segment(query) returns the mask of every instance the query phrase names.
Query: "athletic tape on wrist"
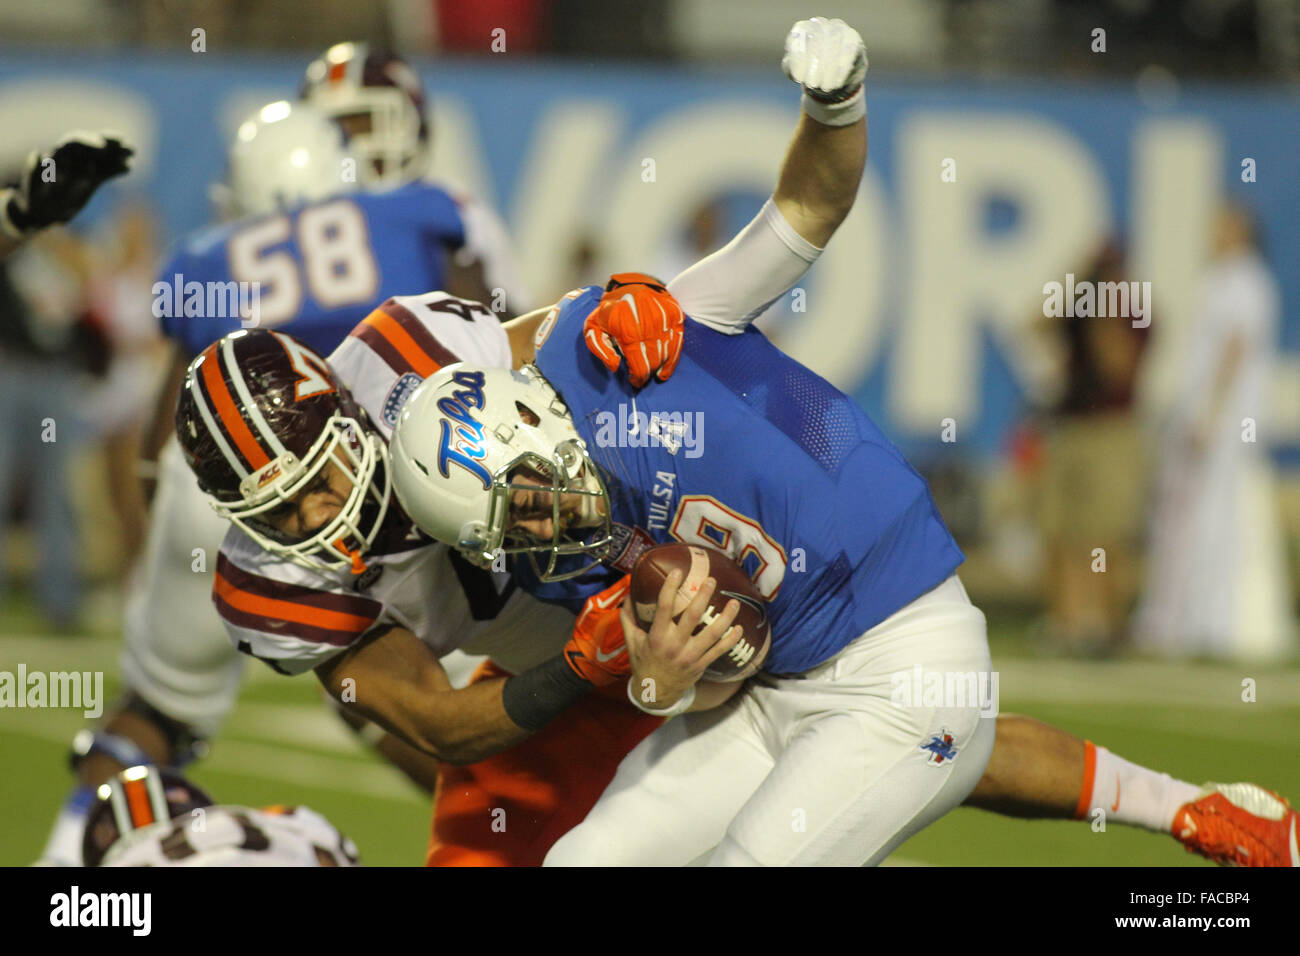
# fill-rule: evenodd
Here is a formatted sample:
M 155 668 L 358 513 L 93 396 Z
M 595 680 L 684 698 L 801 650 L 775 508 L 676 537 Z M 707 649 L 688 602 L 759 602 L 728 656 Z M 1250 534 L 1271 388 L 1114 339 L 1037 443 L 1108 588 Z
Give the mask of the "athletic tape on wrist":
M 860 87 L 852 96 L 838 103 L 827 103 L 816 99 L 805 92 L 802 98 L 802 109 L 814 120 L 827 126 L 844 126 L 853 124 L 863 117 L 866 113 L 864 87 Z
M 507 678 L 502 691 L 502 703 L 508 717 L 520 728 L 530 731 L 539 730 L 589 691 L 592 685 L 575 673 L 560 654 L 518 675 Z

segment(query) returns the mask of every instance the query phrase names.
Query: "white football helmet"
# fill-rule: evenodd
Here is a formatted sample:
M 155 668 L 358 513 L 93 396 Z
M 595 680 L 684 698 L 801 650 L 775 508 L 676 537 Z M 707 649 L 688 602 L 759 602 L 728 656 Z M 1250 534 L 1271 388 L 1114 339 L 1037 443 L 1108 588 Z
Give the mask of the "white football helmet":
M 267 214 L 294 205 L 356 190 L 359 166 L 345 145 L 342 132 L 327 116 L 307 105 L 282 100 L 265 105 L 240 124 L 228 156 L 227 182 L 215 188 L 213 194 L 224 218 Z
M 527 554 L 540 581 L 556 581 L 579 576 L 601 562 L 612 541 L 609 499 L 601 474 L 590 458 L 563 401 L 532 365 L 518 371 L 454 364 L 439 370 L 418 387 L 402 410 L 389 444 L 394 490 L 407 515 L 427 534 L 455 548 L 478 567 L 490 566 L 497 554 Z M 549 511 L 553 532 L 547 541 L 513 528 L 512 501 L 519 494 L 530 496 Z M 550 486 L 515 481 L 522 468 L 550 482 Z M 563 560 L 586 555 L 586 563 Z

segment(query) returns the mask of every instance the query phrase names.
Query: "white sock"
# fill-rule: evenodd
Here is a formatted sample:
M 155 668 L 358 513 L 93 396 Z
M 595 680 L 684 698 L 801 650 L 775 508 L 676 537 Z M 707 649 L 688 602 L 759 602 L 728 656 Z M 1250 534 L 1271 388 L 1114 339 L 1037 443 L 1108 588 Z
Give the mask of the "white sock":
M 1093 781 L 1086 805 L 1082 799 L 1076 816 L 1092 821 L 1096 807 L 1104 810 L 1106 821 L 1135 825 L 1155 832 L 1170 833 L 1178 808 L 1195 798 L 1201 789 L 1194 785 L 1132 763 L 1088 741 L 1084 787 Z

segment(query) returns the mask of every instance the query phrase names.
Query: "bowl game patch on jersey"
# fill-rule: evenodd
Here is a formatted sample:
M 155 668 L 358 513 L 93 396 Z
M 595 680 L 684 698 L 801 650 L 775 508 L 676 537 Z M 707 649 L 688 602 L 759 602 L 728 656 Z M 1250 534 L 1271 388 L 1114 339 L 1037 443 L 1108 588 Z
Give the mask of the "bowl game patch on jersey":
M 411 371 L 399 377 L 388 392 L 383 402 L 381 417 L 383 422 L 390 428 L 395 427 L 400 412 L 410 395 L 423 380 L 420 376 Z

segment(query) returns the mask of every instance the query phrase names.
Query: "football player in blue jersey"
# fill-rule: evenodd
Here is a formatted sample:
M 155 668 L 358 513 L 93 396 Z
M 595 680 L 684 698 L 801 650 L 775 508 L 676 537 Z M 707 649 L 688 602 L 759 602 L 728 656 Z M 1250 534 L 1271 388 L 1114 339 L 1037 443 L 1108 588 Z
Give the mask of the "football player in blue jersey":
M 279 101 L 260 108 L 240 125 L 229 153 L 227 181 L 212 190 L 223 221 L 186 239 L 158 275 L 152 307 L 173 345 L 173 355 L 144 444 L 141 469 L 151 494 L 148 540 L 126 594 L 122 667 L 126 693 L 95 730 L 78 734 L 73 757 L 80 783 L 60 813 L 41 860 L 53 864 L 77 864 L 84 816 L 96 786 L 124 767 L 144 763 L 179 767 L 202 753 L 234 705 L 242 677 L 242 659 L 231 646 L 211 604 L 212 564 L 227 524 L 212 511 L 175 445 L 173 415 L 186 366 L 207 344 L 240 327 L 285 329 L 326 355 L 389 296 L 440 289 L 486 303 L 505 320 L 527 300 L 504 226 L 492 210 L 424 178 L 429 137 L 424 97 L 415 71 L 398 58 L 358 43 L 333 46 L 307 68 L 299 102 Z M 426 790 L 433 785 L 435 766 L 426 756 L 344 714 L 344 718 Z
M 427 532 L 481 565 L 513 553 L 516 581 L 534 594 L 576 610 L 598 596 L 619 626 L 589 630 L 596 638 L 570 666 L 590 681 L 627 675 L 630 704 L 670 720 L 632 750 L 587 818 L 552 847 L 547 864 L 756 865 L 878 863 L 910 836 L 962 803 L 1013 815 L 1090 819 L 1099 808 L 1113 821 L 1171 834 L 1191 849 L 1225 864 L 1300 866 L 1295 813 L 1278 795 L 1253 784 L 1195 786 L 1123 760 L 1106 750 L 1030 718 L 997 714 L 987 639 L 985 621 L 954 573 L 963 560 L 923 480 L 855 402 L 772 346 L 749 322 L 801 278 L 852 203 L 865 151 L 862 40 L 841 21 L 801 21 L 787 39 L 785 71 L 804 87 L 805 124 L 827 139 L 815 169 L 786 166 L 772 200 L 732 243 L 661 288 L 650 276 L 616 276 L 609 286 L 574 290 L 552 310 L 537 333 L 535 364 L 518 371 L 455 365 L 431 375 L 406 404 L 391 441 L 394 487 L 404 510 Z M 672 540 L 724 549 L 747 571 L 767 603 L 773 636 L 760 673 L 745 682 L 700 680 L 708 665 L 742 636 L 735 627 L 715 643 L 692 633 L 699 607 L 673 622 L 673 598 L 681 572 L 670 574 L 648 633 L 638 626 L 626 588 L 635 557 L 647 545 Z M 644 390 L 607 368 L 580 340 L 584 328 L 597 339 L 628 310 L 670 319 L 679 305 L 686 314 L 684 352 L 670 380 Z M 809 202 L 810 185 L 827 176 L 842 179 L 841 202 Z M 944 692 L 909 693 L 936 675 Z M 733 599 L 715 621 L 729 626 L 739 607 Z

